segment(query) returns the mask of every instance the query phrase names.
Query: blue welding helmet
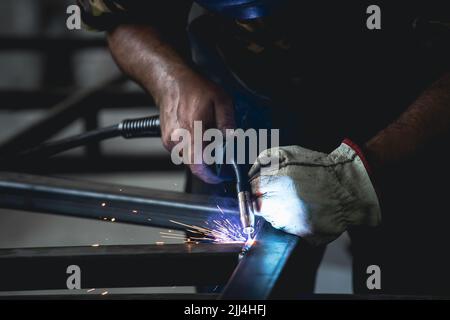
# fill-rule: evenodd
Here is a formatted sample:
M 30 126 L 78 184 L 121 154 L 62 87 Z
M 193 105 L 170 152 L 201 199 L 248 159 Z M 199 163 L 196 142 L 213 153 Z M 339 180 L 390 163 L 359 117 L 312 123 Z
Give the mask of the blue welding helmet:
M 198 4 L 207 10 L 230 18 L 241 19 L 253 19 L 263 17 L 269 15 L 279 8 L 284 6 L 289 0 L 195 0 Z

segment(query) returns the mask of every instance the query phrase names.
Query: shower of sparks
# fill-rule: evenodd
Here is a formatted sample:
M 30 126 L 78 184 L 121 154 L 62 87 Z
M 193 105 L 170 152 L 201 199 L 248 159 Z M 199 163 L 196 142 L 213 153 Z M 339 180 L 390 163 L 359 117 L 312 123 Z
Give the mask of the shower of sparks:
M 161 236 L 165 238 L 183 240 L 186 242 L 196 242 L 200 241 L 218 243 L 242 243 L 246 242 L 246 239 L 241 232 L 241 228 L 240 225 L 233 224 L 229 219 L 225 219 L 221 220 L 215 218 L 212 222 L 212 227 L 208 228 L 185 224 L 177 221 L 171 220 L 169 221 L 175 224 L 185 227 L 187 231 L 194 235 L 187 238 L 184 234 L 173 233 L 169 233 L 161 232 Z
M 187 243 L 197 243 L 201 242 L 212 243 L 241 243 L 245 244 L 244 247 L 249 248 L 253 245 L 254 239 L 250 236 L 244 234 L 239 220 L 232 217 L 227 216 L 219 205 L 217 205 L 218 210 L 218 214 L 207 221 L 204 222 L 205 226 L 203 227 L 187 224 L 173 220 L 169 220 L 169 221 L 182 227 L 191 235 L 187 237 L 184 233 L 178 233 L 168 229 L 167 232 L 160 232 L 161 237 L 169 239 L 183 241 Z

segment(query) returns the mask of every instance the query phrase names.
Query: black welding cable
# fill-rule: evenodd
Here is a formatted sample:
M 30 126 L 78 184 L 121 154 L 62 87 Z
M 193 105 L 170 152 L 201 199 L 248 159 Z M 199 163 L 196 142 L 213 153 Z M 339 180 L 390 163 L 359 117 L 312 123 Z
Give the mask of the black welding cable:
M 118 128 L 118 125 L 114 125 L 108 127 L 95 130 L 84 133 L 79 135 L 73 136 L 59 140 L 54 141 L 46 142 L 33 148 L 20 152 L 14 158 L 24 159 L 25 158 L 43 158 L 50 157 L 68 150 L 72 149 L 89 144 L 116 137 L 120 135 Z
M 127 139 L 147 137 L 158 137 L 161 135 L 160 130 L 160 125 L 159 116 L 153 116 L 144 118 L 125 120 L 118 124 L 103 128 L 91 131 L 78 135 L 66 138 L 60 140 L 47 142 L 35 147 L 18 153 L 18 154 L 8 157 L 9 161 L 17 159 L 21 160 L 31 158 L 43 158 L 50 157 L 68 150 L 89 144 L 117 137 L 122 137 Z
M 91 131 L 78 135 L 66 138 L 60 140 L 47 142 L 32 148 L 6 158 L 7 161 L 12 162 L 16 160 L 23 160 L 39 158 L 47 158 L 60 153 L 89 144 L 117 137 L 122 137 L 126 139 L 149 137 L 160 137 L 161 133 L 159 116 L 152 116 L 150 117 L 125 120 L 118 124 L 103 128 Z M 250 187 L 249 186 L 248 180 L 241 167 L 237 162 L 236 155 L 236 151 L 234 156 L 228 163 L 232 169 L 232 174 L 236 180 L 237 192 L 248 191 Z

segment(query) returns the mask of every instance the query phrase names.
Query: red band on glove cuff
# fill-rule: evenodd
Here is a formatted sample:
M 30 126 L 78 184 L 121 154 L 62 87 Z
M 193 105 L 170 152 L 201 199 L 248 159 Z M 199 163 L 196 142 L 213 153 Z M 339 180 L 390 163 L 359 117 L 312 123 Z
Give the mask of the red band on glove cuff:
M 360 158 L 363 163 L 363 164 L 371 179 L 373 178 L 373 171 L 364 154 L 361 148 L 355 143 L 351 140 L 347 138 L 341 143 L 343 143 L 347 145 L 353 149 Z
M 361 148 L 355 143 L 351 140 L 347 138 L 342 142 L 354 150 L 361 160 L 368 174 L 374 188 L 379 200 L 381 199 L 379 189 L 377 186 L 373 172 L 370 165 Z

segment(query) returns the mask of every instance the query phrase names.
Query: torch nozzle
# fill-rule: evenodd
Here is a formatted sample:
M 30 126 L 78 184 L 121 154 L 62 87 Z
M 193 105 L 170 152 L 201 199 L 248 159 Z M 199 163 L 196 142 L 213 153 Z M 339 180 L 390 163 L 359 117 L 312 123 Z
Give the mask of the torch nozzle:
M 252 204 L 251 197 L 250 193 L 248 191 L 238 192 L 238 198 L 240 214 L 240 218 L 243 229 L 243 233 L 250 236 L 254 233 L 255 229 L 255 217 Z

